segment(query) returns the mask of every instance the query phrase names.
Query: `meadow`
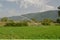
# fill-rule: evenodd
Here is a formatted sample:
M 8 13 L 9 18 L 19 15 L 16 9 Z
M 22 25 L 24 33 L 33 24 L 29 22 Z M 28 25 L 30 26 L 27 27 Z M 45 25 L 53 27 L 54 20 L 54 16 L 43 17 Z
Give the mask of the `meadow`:
M 33 27 L 29 26 L 28 27 L 26 26 L 22 27 L 0 27 L 0 39 L 60 39 L 60 26 L 31 26 Z

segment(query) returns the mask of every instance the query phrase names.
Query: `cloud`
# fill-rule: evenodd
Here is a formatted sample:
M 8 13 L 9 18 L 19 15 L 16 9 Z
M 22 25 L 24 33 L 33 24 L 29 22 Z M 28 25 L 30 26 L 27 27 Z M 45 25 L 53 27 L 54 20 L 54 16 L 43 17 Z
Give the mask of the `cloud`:
M 23 13 L 23 9 L 25 13 L 29 12 L 34 12 L 41 11 L 39 12 L 43 11 L 54 10 L 56 9 L 54 6 L 48 5 L 48 2 L 50 2 L 50 0 L 8 0 L 6 1 L 12 2 L 16 2 L 17 5 L 20 6 L 20 11 L 21 9 Z M 31 11 L 31 10 L 32 10 L 33 11 Z
M 43 11 L 51 10 L 55 10 L 56 8 L 54 6 L 48 5 L 48 2 L 50 2 L 50 0 L 21 0 L 18 2 L 17 0 L 17 4 L 21 7 L 20 8 L 32 10 L 31 9 L 36 8 L 34 9 L 36 10 L 41 11 L 45 10 Z M 30 9 L 28 8 L 32 8 Z M 40 9 L 41 10 L 39 10 L 39 9 Z M 33 11 L 34 11 L 35 10 L 33 10 Z
M 19 7 L 20 5 L 20 8 L 25 8 L 23 9 L 33 6 L 34 7 L 38 7 L 42 9 L 48 9 L 46 10 L 51 9 L 49 10 L 54 9 L 54 7 L 47 4 L 47 3 L 51 1 L 49 0 L 5 0 L 11 2 L 16 2 Z
M 15 16 L 17 16 L 21 14 L 17 12 L 16 9 L 6 9 L 8 10 L 4 9 L 1 9 L 0 12 L 0 18 L 2 17 L 6 17 Z
M 1 5 L 0 3 L 0 8 L 3 7 L 2 3 Z
M 24 7 L 26 8 L 33 5 L 38 6 L 39 6 L 44 3 L 43 2 L 42 0 L 21 0 L 20 3 L 20 4 L 17 2 L 19 4 L 21 9 L 21 7 Z
M 20 13 L 18 13 L 16 9 L 10 9 L 6 12 L 8 12 L 8 16 L 13 16 L 20 15 Z
M 5 0 L 9 2 L 15 2 L 19 0 L 17 0 Z
M 51 10 L 55 10 L 57 9 L 53 6 L 48 5 L 44 5 L 40 8 L 43 8 L 39 11 L 43 11 L 41 12 Z

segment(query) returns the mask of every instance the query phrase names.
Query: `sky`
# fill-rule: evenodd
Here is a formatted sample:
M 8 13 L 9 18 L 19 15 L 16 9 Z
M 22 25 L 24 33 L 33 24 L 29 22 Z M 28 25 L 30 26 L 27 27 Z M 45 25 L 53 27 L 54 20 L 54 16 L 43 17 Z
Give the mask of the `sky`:
M 60 7 L 60 0 L 0 0 L 0 17 L 5 17 L 12 16 L 16 16 L 29 13 L 42 12 L 52 10 L 56 10 L 59 5 Z

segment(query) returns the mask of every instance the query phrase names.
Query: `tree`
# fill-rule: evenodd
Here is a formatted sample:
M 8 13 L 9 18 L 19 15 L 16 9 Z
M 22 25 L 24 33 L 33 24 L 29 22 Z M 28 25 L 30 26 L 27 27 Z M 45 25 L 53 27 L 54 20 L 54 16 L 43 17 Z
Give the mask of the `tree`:
M 60 5 L 58 8 L 58 15 L 60 18 Z
M 8 20 L 8 18 L 6 17 L 4 17 L 2 18 L 1 19 L 2 22 L 7 22 Z
M 58 8 L 58 16 L 59 16 L 57 20 L 55 21 L 58 23 L 60 23 L 60 5 Z
M 56 23 L 60 23 L 60 19 L 55 20 L 58 22 Z
M 50 25 L 51 22 L 54 22 L 50 19 L 46 19 L 42 20 L 41 24 L 42 22 L 42 25 Z

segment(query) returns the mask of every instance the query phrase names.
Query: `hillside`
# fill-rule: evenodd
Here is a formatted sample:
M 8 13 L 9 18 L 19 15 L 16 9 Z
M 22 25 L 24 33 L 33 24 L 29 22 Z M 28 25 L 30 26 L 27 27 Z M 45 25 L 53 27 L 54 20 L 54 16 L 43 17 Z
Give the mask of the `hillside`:
M 15 16 L 9 17 L 9 19 L 18 20 L 31 20 L 31 18 L 33 18 L 37 20 L 42 20 L 46 18 L 53 19 L 51 20 L 56 20 L 58 17 L 58 11 L 56 10 L 52 10 L 50 11 L 42 12 L 32 13 L 26 14 L 19 16 Z

